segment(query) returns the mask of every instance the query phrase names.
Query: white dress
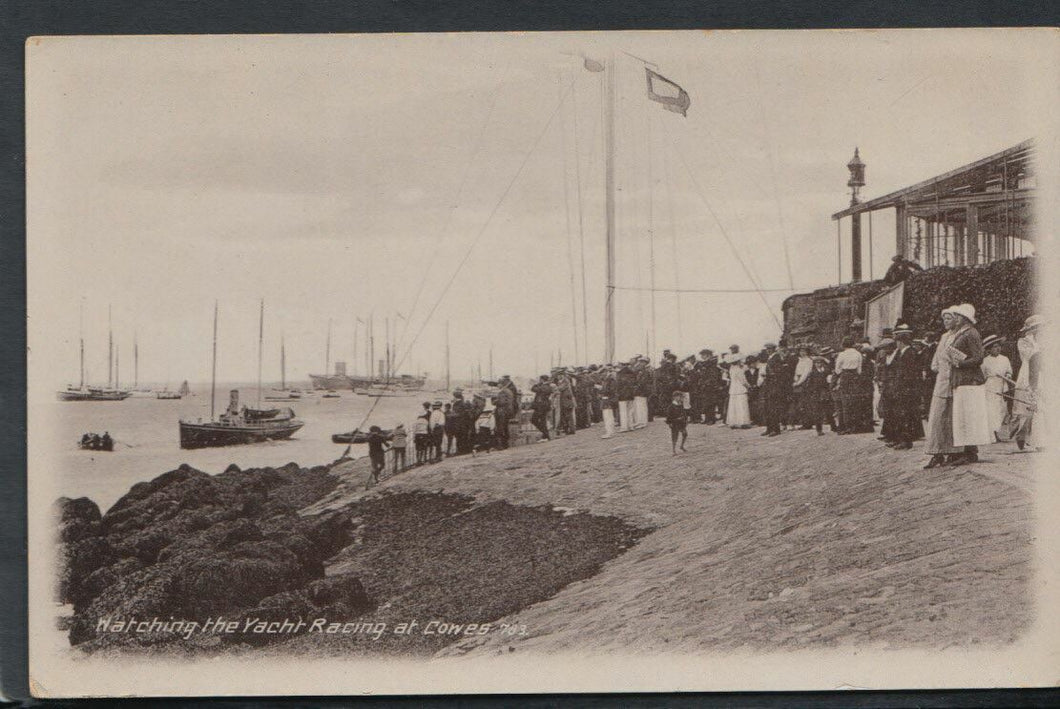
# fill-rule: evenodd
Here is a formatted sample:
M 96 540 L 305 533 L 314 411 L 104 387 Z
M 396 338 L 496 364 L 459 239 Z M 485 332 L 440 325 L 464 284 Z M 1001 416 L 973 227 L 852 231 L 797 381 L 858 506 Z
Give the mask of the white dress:
M 998 431 L 1008 411 L 1007 401 L 1002 395 L 1006 390 L 1007 384 L 1004 378 L 1012 379 L 1012 368 L 1009 359 L 1003 355 L 993 356 L 989 355 L 984 358 L 981 368 L 985 379 L 985 386 L 987 394 L 987 407 L 990 429 L 993 433 Z
M 734 364 L 729 368 L 729 394 L 728 407 L 726 415 L 726 424 L 732 428 L 751 425 L 745 370 L 744 365 Z

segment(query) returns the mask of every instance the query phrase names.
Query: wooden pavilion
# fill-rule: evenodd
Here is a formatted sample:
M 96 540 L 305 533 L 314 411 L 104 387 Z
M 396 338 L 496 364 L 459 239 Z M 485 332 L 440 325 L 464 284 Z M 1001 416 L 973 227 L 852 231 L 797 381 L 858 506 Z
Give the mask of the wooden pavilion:
M 897 254 L 914 261 L 926 268 L 942 265 L 971 266 L 1034 254 L 1033 204 L 1036 185 L 1034 166 L 1034 141 L 1027 140 L 1010 148 L 880 197 L 863 202 L 856 201 L 849 207 L 831 216 L 838 223 L 846 217 L 852 218 L 852 239 L 853 281 L 861 280 L 860 214 L 888 209 L 895 209 L 895 248 Z

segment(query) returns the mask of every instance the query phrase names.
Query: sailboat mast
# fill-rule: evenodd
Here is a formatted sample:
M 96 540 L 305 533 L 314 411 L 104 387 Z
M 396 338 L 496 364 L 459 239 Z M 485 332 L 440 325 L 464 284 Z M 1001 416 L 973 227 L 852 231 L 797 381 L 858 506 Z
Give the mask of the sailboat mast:
M 215 416 L 215 399 L 216 377 L 217 351 L 218 310 L 218 301 L 215 301 L 215 306 L 213 328 L 213 343 L 211 389 L 211 410 L 210 419 L 213 420 Z
M 259 337 L 258 360 L 258 408 L 261 409 L 262 391 L 262 371 L 263 349 L 263 328 L 264 306 L 264 299 L 262 298 L 260 302 L 259 317 Z
M 353 349 L 353 359 L 352 363 L 353 367 L 353 376 L 357 376 L 359 368 L 357 355 L 358 351 L 358 320 L 355 315 L 353 327 L 354 332 Z
M 134 379 L 133 388 L 136 389 L 138 385 L 138 341 L 136 333 L 134 331 Z
M 80 389 L 84 389 L 85 383 L 84 354 L 83 318 L 83 310 L 84 302 L 82 299 L 79 316 L 79 329 L 80 351 Z
M 493 357 L 493 347 L 491 344 L 489 351 L 489 378 L 491 381 L 494 380 Z
M 446 321 L 445 338 L 445 371 L 446 391 L 451 391 L 450 366 L 450 356 L 449 333 L 449 320 Z
M 615 76 L 616 70 L 613 50 L 606 67 L 604 111 L 605 165 L 606 260 L 605 324 L 605 345 L 604 360 L 608 363 L 615 362 L 615 306 L 614 302 L 615 286 L 615 174 L 615 138 L 614 134 L 615 122 Z
M 332 322 L 329 318 L 328 324 L 326 344 L 326 360 L 324 373 L 327 375 L 330 373 L 330 352 L 331 330 L 331 326 Z
M 110 389 L 113 385 L 113 342 L 111 310 L 111 306 L 108 304 L 108 380 L 107 385 Z
M 374 312 L 370 314 L 369 327 L 369 367 L 368 371 L 370 378 L 374 380 L 376 377 L 375 368 L 376 364 L 375 360 L 374 343 Z
M 115 345 L 115 369 L 114 384 L 115 388 L 120 388 L 120 353 L 119 348 Z
M 281 390 L 286 391 L 286 387 L 285 370 L 286 366 L 284 338 L 281 334 Z
M 385 320 L 385 346 L 384 350 L 385 360 L 385 379 L 389 382 L 391 374 L 390 369 L 391 365 L 390 344 L 390 339 L 389 316 Z

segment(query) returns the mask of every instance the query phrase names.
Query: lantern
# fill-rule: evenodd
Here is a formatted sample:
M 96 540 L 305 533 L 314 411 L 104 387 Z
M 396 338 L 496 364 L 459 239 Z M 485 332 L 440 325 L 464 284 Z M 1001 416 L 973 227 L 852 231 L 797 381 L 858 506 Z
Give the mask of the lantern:
M 858 196 L 859 188 L 865 186 L 865 164 L 860 158 L 858 149 L 856 146 L 854 155 L 850 162 L 848 162 L 847 167 L 850 173 L 850 178 L 847 184 L 852 189 L 852 204 L 856 204 L 858 200 Z

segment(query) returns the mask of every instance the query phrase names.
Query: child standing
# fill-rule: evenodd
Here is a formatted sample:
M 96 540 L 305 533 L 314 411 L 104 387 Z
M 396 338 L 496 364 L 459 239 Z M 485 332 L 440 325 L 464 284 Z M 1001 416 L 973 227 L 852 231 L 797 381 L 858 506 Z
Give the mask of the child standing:
M 807 415 L 806 423 L 815 427 L 818 435 L 824 435 L 822 426 L 826 419 L 831 419 L 832 394 L 829 380 L 830 374 L 828 361 L 822 357 L 815 357 L 812 362 L 813 366 L 811 371 L 803 381 L 804 411 Z
M 672 402 L 667 412 L 666 421 L 670 428 L 672 441 L 673 455 L 676 455 L 678 439 L 679 435 L 681 439 L 680 446 L 681 451 L 686 451 L 685 444 L 687 437 L 687 431 L 688 411 L 684 406 L 684 397 L 681 391 L 674 391 L 672 398 Z
M 429 442 L 429 431 L 428 420 L 429 414 L 421 414 L 414 423 L 413 436 L 414 447 L 416 454 L 416 465 L 421 465 L 426 463 L 426 459 Z
M 371 473 L 367 484 L 366 489 L 371 485 L 379 482 L 379 473 L 385 469 L 385 452 L 387 449 L 387 437 L 378 426 L 372 425 L 369 430 L 369 434 L 367 438 L 371 468 Z
M 407 433 L 403 424 L 398 423 L 395 427 L 392 434 L 392 446 L 394 451 L 393 472 L 395 474 L 406 469 L 406 459 Z

